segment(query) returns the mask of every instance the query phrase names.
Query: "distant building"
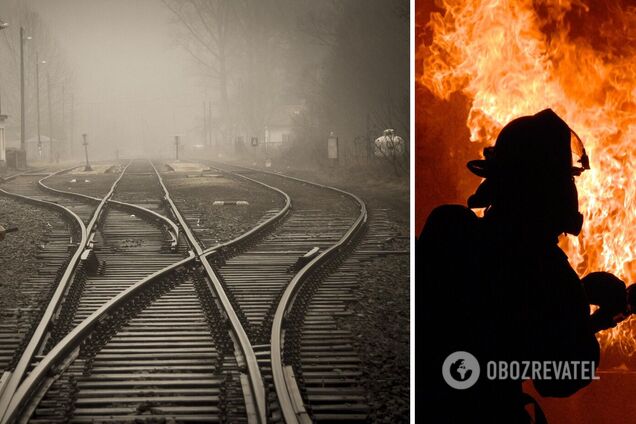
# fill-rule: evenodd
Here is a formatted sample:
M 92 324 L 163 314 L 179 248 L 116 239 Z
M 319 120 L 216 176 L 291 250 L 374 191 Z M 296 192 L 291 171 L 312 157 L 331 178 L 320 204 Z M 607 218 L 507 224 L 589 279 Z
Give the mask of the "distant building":
M 293 131 L 295 123 L 294 119 L 302 112 L 302 105 L 285 105 L 275 109 L 267 121 L 265 128 L 265 144 L 268 152 L 274 153 L 290 146 L 294 141 Z
M 233 136 L 234 142 L 234 153 L 240 155 L 244 153 L 271 156 L 277 156 L 290 147 L 295 142 L 295 137 L 296 117 L 300 116 L 303 110 L 303 105 L 285 105 L 275 108 L 271 114 L 266 118 L 263 127 L 251 132 L 245 128 L 237 128 Z

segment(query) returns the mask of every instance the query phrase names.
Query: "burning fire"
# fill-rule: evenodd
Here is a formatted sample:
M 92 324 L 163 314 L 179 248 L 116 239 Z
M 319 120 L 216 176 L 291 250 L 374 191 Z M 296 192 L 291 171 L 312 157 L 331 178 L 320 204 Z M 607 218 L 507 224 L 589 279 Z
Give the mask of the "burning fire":
M 452 93 L 461 92 L 468 100 L 470 108 L 467 123 L 473 141 L 492 143 L 503 125 L 521 115 L 533 114 L 547 107 L 552 108 L 576 131 L 585 144 L 592 168 L 577 179 L 581 208 L 586 218 L 581 236 L 564 239 L 562 245 L 580 276 L 597 269 L 612 272 L 629 284 L 636 281 L 636 185 L 633 178 L 636 169 L 636 6 L 620 8 L 617 3 L 607 7 L 603 22 L 591 27 L 577 27 L 574 20 L 590 18 L 592 1 L 571 0 L 443 0 L 436 2 L 441 10 L 424 17 L 428 22 L 421 22 L 432 35 L 431 42 L 419 45 L 417 55 L 424 65 L 416 73 L 417 82 L 440 99 L 448 99 Z M 613 330 L 604 332 L 600 337 L 604 348 L 612 347 L 629 356 L 636 353 L 636 320 L 629 320 Z

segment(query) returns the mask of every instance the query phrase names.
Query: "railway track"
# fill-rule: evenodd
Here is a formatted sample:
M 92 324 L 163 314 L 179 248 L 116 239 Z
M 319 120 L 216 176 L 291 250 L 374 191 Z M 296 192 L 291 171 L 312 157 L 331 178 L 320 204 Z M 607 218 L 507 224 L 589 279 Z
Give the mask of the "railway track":
M 323 294 L 317 313 L 322 314 L 343 308 L 342 303 L 352 300 L 347 280 L 326 281 L 320 265 L 347 248 L 364 226 L 367 217 L 365 203 L 351 194 L 300 180 L 283 177 L 269 173 L 238 168 L 238 173 L 281 188 L 294 199 L 294 207 L 284 222 L 264 237 L 237 252 L 223 252 L 216 257 L 215 264 L 228 291 L 233 295 L 234 305 L 241 313 L 252 340 L 261 357 L 260 364 L 265 374 L 270 394 L 270 420 L 290 423 L 317 420 L 336 422 L 351 421 L 366 422 L 369 418 L 369 409 L 366 405 L 365 391 L 362 387 L 360 371 L 346 367 L 345 361 L 357 362 L 353 352 L 343 355 L 338 330 L 316 324 L 319 328 L 302 328 L 302 320 L 295 319 L 289 311 L 299 289 L 307 279 L 314 286 L 324 284 L 323 290 L 336 289 L 328 296 Z M 303 398 L 288 353 L 300 334 L 311 339 L 304 351 L 309 353 L 311 360 L 305 375 L 308 380 L 313 376 L 312 398 Z M 316 311 L 308 310 L 309 322 L 324 322 L 324 318 L 310 316 Z
M 73 230 L 60 212 L 51 212 L 40 214 L 39 218 L 45 221 L 40 227 L 45 230 L 45 238 L 40 240 L 35 252 L 35 258 L 40 264 L 36 272 L 26 280 L 21 282 L 20 286 L 12 293 L 3 293 L 8 297 L 2 300 L 3 307 L 0 311 L 0 370 L 4 371 L 13 368 L 21 350 L 21 346 L 27 338 L 33 322 L 37 320 L 41 306 L 48 300 L 53 283 L 60 278 L 59 271 L 68 259 L 68 252 L 72 242 Z M 15 271 L 9 274 L 10 270 L 3 270 L 5 280 L 21 278 Z M 5 258 L 3 262 L 16 258 L 16 252 L 11 259 Z M 32 229 L 22 228 L 28 231 Z
M 146 416 L 149 410 L 158 416 L 168 414 L 181 420 L 212 422 L 221 420 L 236 422 L 252 417 L 261 422 L 265 422 L 262 384 L 255 380 L 259 372 L 249 343 L 241 343 L 240 339 L 247 340 L 240 326 L 234 329 L 230 310 L 222 310 L 222 294 L 211 289 L 216 277 L 207 273 L 205 258 L 199 258 L 203 265 L 192 263 L 196 255 L 190 251 L 187 257 L 127 287 L 112 287 L 112 275 L 103 281 L 99 275 L 106 273 L 113 261 L 104 250 L 114 243 L 116 250 L 126 247 L 136 249 L 139 243 L 123 247 L 120 241 L 132 239 L 123 228 L 125 215 L 113 216 L 112 225 L 107 218 L 114 213 L 109 210 L 100 221 L 100 231 L 95 234 L 91 251 L 96 257 L 91 271 L 98 280 L 89 275 L 80 289 L 68 334 L 43 357 L 13 394 L 2 422 L 27 417 L 36 422 L 80 421 L 133 419 L 136 412 Z M 158 202 L 172 207 L 170 213 L 180 222 L 189 248 L 201 253 L 201 248 L 165 192 L 165 199 Z M 202 397 L 186 389 L 190 385 L 196 389 L 204 388 L 208 394 Z M 139 242 L 148 243 L 148 234 L 139 235 Z M 254 403 L 245 402 L 244 395 L 247 391 Z M 57 367 L 63 368 L 65 372 L 49 374 Z M 139 223 L 129 226 L 139 232 Z M 149 173 L 132 171 L 131 176 Z M 141 275 L 149 270 L 134 270 Z M 129 278 L 131 269 L 122 273 Z M 213 398 L 219 404 L 209 406 Z M 112 208 L 120 206 L 114 199 Z M 173 250 L 183 251 L 179 244 Z
M 260 279 L 269 283 L 267 289 L 274 291 L 276 300 L 266 314 L 257 307 L 266 303 L 267 298 L 252 299 L 259 290 L 246 291 L 247 295 L 243 303 L 253 322 L 259 322 L 261 327 L 252 335 L 262 354 L 261 366 L 268 378 L 271 391 L 277 393 L 270 406 L 271 420 L 292 423 L 326 422 L 331 423 L 374 421 L 368 388 L 375 383 L 366 375 L 355 334 L 341 320 L 353 313 L 350 307 L 357 300 L 355 292 L 364 279 L 364 271 L 368 262 L 381 256 L 409 254 L 408 248 L 396 241 L 400 236 L 392 225 L 386 210 L 374 210 L 367 223 L 366 206 L 362 200 L 349 193 L 329 188 L 360 207 L 355 213 L 324 200 L 316 202 L 316 194 L 307 188 L 322 189 L 326 187 L 261 171 L 241 169 L 243 173 L 280 187 L 283 179 L 300 188 L 313 199 L 309 207 L 320 204 L 325 211 L 310 210 L 309 216 L 315 213 L 320 218 L 314 221 L 300 208 L 270 235 L 239 254 L 220 262 L 219 273 L 230 276 L 229 284 L 242 289 Z M 284 190 L 295 200 L 300 196 L 288 184 Z M 298 253 L 304 252 L 312 242 L 314 246 L 299 258 Z M 317 238 L 312 231 L 320 231 Z M 297 251 L 289 250 L 294 245 Z M 297 262 L 290 264 L 296 256 Z
M 288 333 L 281 343 L 283 347 L 283 362 L 288 365 L 284 370 L 290 389 L 290 397 L 302 402 L 304 411 L 312 422 L 321 423 L 365 422 L 374 421 L 369 387 L 382 383 L 372 376 L 367 375 L 362 363 L 364 353 L 359 350 L 358 332 L 345 320 L 355 312 L 351 307 L 358 299 L 356 293 L 365 280 L 365 269 L 368 263 L 380 255 L 408 255 L 408 251 L 397 248 L 390 243 L 397 235 L 391 231 L 390 221 L 385 210 L 374 210 L 369 216 L 368 226 L 358 234 L 356 240 L 339 251 L 334 259 L 316 273 L 309 276 L 294 298 L 286 305 L 281 304 L 280 311 L 288 323 Z
M 58 172 L 52 174 L 48 173 L 37 172 L 19 175 L 12 179 L 5 182 L 2 187 L 6 194 L 12 194 L 22 196 L 24 200 L 30 201 L 40 204 L 48 204 L 52 203 L 61 205 L 79 217 L 84 224 L 88 224 L 98 202 L 94 199 L 88 199 L 75 197 L 51 190 L 47 190 L 46 182 L 48 178 L 58 174 Z M 116 177 L 115 174 L 113 181 Z
M 72 233 L 76 236 L 68 242 L 67 247 L 77 247 L 73 256 L 67 260 L 68 267 L 58 269 L 58 278 L 51 286 L 56 291 L 49 293 L 50 301 L 36 329 L 32 325 L 31 336 L 26 346 L 15 351 L 14 358 L 19 355 L 20 360 L 9 365 L 9 369 L 3 376 L 3 393 L 1 405 L 6 408 L 11 396 L 30 368 L 74 327 L 110 298 L 148 274 L 180 259 L 183 255 L 171 252 L 176 248 L 170 242 L 172 237 L 165 237 L 163 229 L 156 225 L 157 220 L 161 221 L 156 213 L 131 205 L 113 201 L 113 207 L 105 208 L 106 202 L 110 200 L 116 186 L 125 174 L 123 170 L 103 199 L 53 188 L 46 185 L 48 179 L 58 174 L 47 175 L 44 179 L 39 175 L 22 175 L 3 185 L 4 193 L 17 198 L 62 210 L 74 225 Z M 145 222 L 129 210 L 150 216 Z M 168 218 L 163 218 L 166 223 L 164 227 L 170 227 Z M 58 255 L 65 256 L 58 248 Z M 158 253 L 166 253 L 162 258 Z M 16 328 L 23 333 L 23 329 Z
M 20 360 L 29 365 L 15 386 L 6 388 L 3 422 L 259 422 L 364 421 L 369 419 L 368 401 L 352 335 L 343 333 L 336 320 L 347 313 L 347 304 L 355 300 L 352 291 L 366 258 L 391 252 L 379 250 L 386 238 L 386 218 L 373 219 L 365 232 L 367 215 L 365 203 L 349 193 L 299 180 L 241 168 L 217 165 L 218 172 L 244 184 L 259 184 L 284 200 L 281 209 L 268 210 L 252 228 L 224 242 L 216 242 L 207 233 L 193 229 L 197 211 L 174 199 L 154 164 L 135 160 L 126 167 L 106 197 L 55 192 L 71 199 L 67 212 L 88 202 L 104 210 L 96 215 L 75 218 L 97 229 L 87 234 L 81 271 L 66 295 L 64 312 L 50 311 L 56 324 L 39 343 L 47 347 Z
M 49 282 L 50 286 L 48 293 L 42 301 L 43 305 L 32 317 L 39 316 L 39 320 L 34 320 L 26 324 L 30 329 L 26 338 L 22 333 L 22 343 L 14 354 L 14 359 L 3 373 L 0 394 L 0 410 L 3 415 L 8 406 L 12 396 L 27 372 L 29 367 L 36 356 L 42 354 L 51 338 L 51 329 L 54 325 L 54 315 L 62 303 L 62 299 L 68 294 L 74 280 L 83 273 L 84 264 L 83 251 L 89 243 L 89 229 L 92 229 L 107 199 L 112 193 L 112 189 L 99 204 L 92 214 L 93 218 L 89 218 L 88 207 L 84 203 L 72 202 L 68 207 L 58 204 L 60 193 L 46 187 L 42 181 L 49 176 L 37 180 L 37 187 L 34 180 L 25 182 L 23 178 L 18 184 L 9 184 L 9 189 L 17 189 L 20 193 L 5 190 L 1 188 L 2 194 L 53 209 L 64 214 L 72 226 L 70 243 L 75 247 L 66 264 L 58 268 L 56 278 Z M 42 197 L 35 187 L 45 189 L 55 194 Z M 22 175 L 17 175 L 10 183 L 14 182 Z M 75 208 L 78 214 L 70 209 Z M 16 330 L 19 334 L 20 330 L 19 326 Z M 34 178 L 32 174 L 27 178 Z M 82 218 L 79 213 L 85 214 Z M 88 224 L 84 221 L 89 220 Z

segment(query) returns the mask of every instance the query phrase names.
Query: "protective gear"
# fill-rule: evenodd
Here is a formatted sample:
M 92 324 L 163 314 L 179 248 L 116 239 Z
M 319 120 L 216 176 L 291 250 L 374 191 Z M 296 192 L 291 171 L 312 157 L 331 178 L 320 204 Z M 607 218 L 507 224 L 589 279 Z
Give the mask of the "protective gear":
M 524 216 L 529 215 L 543 227 L 557 233 L 567 233 L 578 235 L 582 226 L 583 218 L 578 209 L 578 195 L 573 178 L 589 167 L 589 160 L 580 139 L 559 116 L 549 108 L 534 115 L 517 118 L 506 125 L 499 134 L 494 147 L 484 148 L 484 160 L 469 161 L 468 167 L 472 172 L 485 179 L 474 194 L 468 200 L 468 206 L 472 208 L 491 208 L 516 216 Z M 573 166 L 576 161 L 580 166 Z
M 457 205 L 443 205 L 432 211 L 417 242 L 416 263 L 417 293 L 425 292 L 424 307 L 416 309 L 416 320 L 425 324 L 427 332 L 426 358 L 422 365 L 423 377 L 417 395 L 425 408 L 426 421 L 462 423 L 467 422 L 522 423 L 536 422 L 526 412 L 527 401 L 520 378 L 479 379 L 475 385 L 464 390 L 457 390 L 448 385 L 440 370 L 451 353 L 459 351 L 471 352 L 482 364 L 491 361 L 586 361 L 597 366 L 600 359 L 600 347 L 594 332 L 615 324 L 616 315 L 628 311 L 627 298 L 636 298 L 636 293 L 625 292 L 625 284 L 610 274 L 594 273 L 587 277 L 585 287 L 557 243 L 557 235 L 564 232 L 578 234 L 582 224 L 574 178 L 590 165 L 579 137 L 549 108 L 537 114 L 516 119 L 503 128 L 494 146 L 484 150 L 484 159 L 470 162 L 468 168 L 485 179 L 468 202 L 469 207 L 487 207 L 484 217 L 480 218 L 470 209 Z M 591 383 L 593 377 L 580 375 L 572 379 L 532 379 L 535 388 L 541 396 L 562 397 L 569 396 Z M 590 319 L 590 301 L 600 305 L 597 318 Z

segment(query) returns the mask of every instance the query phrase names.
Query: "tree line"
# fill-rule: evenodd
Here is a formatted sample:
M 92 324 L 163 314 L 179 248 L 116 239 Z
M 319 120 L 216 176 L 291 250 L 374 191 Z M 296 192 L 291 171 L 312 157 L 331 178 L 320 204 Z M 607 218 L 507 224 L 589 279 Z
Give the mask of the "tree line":
M 262 144 L 269 136 L 269 156 L 276 154 L 283 160 L 323 165 L 328 164 L 327 141 L 330 135 L 338 138 L 339 164 L 347 166 L 369 165 L 375 161 L 373 141 L 387 129 L 394 129 L 408 147 L 409 129 L 409 2 L 405 0 L 333 0 L 325 1 L 297 0 L 161 0 L 173 14 L 177 42 L 198 66 L 201 83 L 214 94 L 204 107 L 201 120 L 202 142 L 216 152 L 252 154 L 257 151 L 263 153 Z M 400 156 L 401 169 L 406 169 L 408 151 Z

